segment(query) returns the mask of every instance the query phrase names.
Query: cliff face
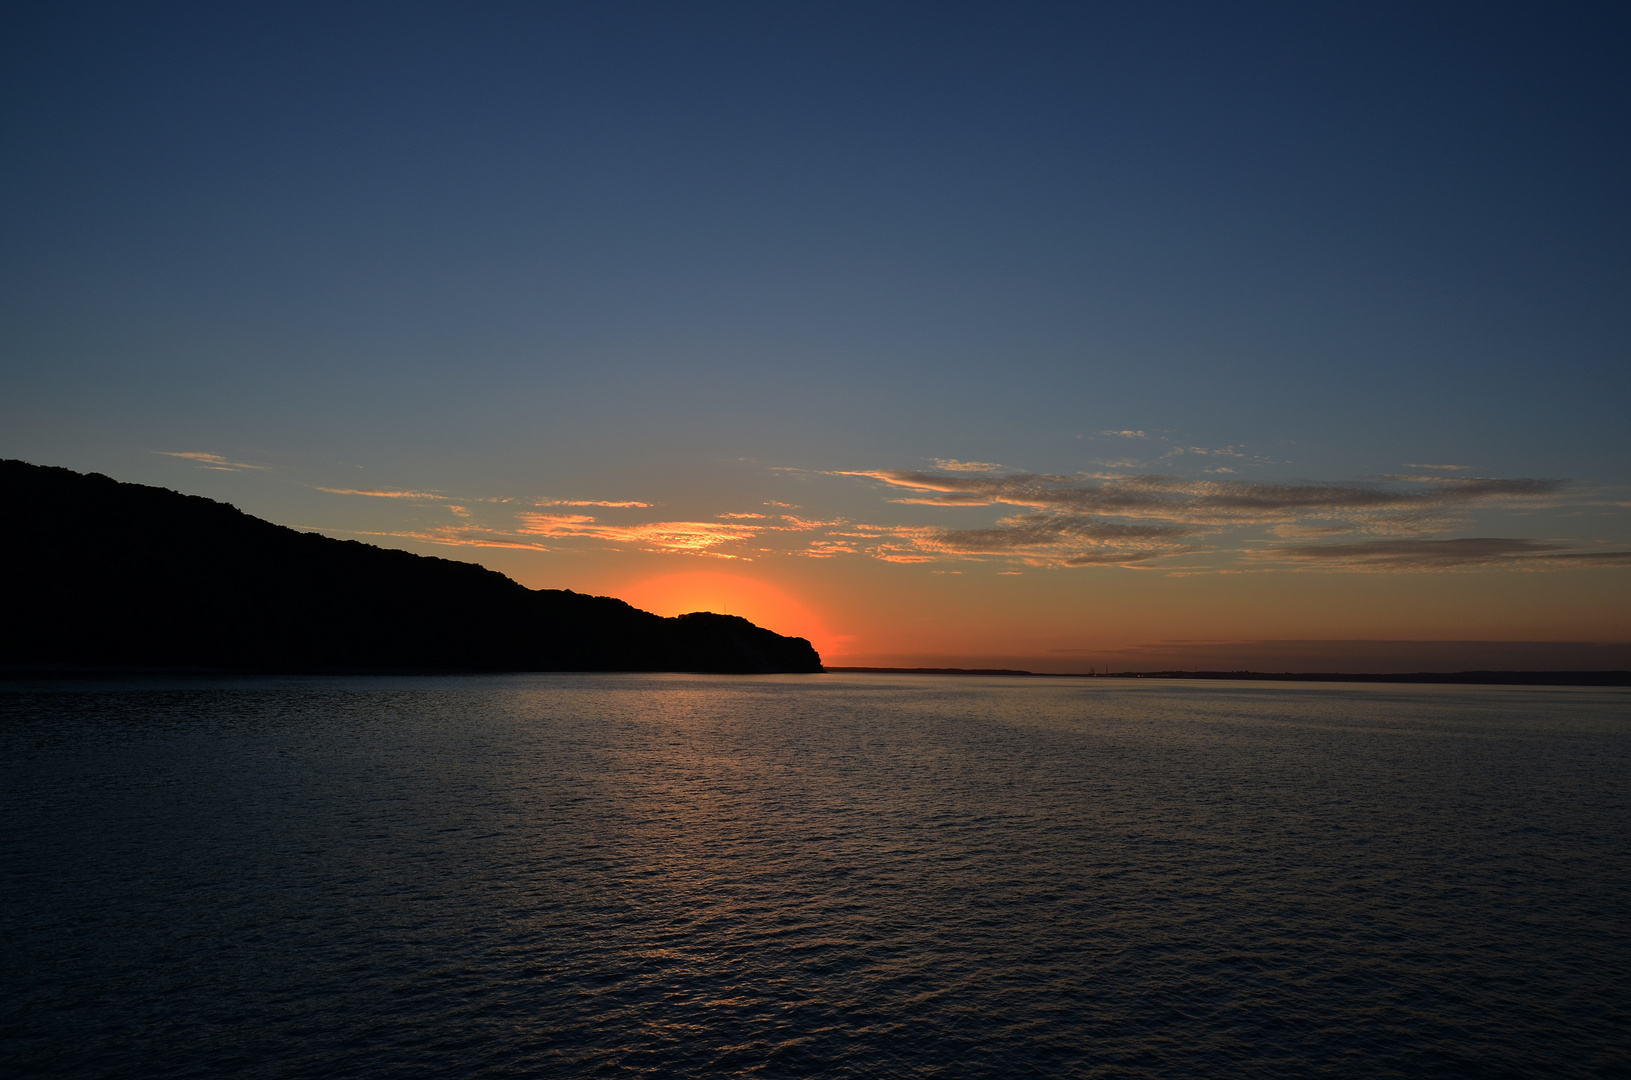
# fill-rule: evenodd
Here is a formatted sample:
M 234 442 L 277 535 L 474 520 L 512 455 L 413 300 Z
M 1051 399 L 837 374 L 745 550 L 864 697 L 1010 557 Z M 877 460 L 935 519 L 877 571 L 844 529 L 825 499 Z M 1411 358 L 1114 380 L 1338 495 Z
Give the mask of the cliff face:
M 0 621 L 0 664 L 152 665 L 270 670 L 401 669 L 772 672 L 819 672 L 820 659 L 806 639 L 784 637 L 737 617 L 701 613 L 665 619 L 616 600 L 559 590 L 533 590 L 480 566 L 303 533 L 252 517 L 225 503 L 108 478 L 7 460 L 0 463 L 0 571 L 4 616 Z

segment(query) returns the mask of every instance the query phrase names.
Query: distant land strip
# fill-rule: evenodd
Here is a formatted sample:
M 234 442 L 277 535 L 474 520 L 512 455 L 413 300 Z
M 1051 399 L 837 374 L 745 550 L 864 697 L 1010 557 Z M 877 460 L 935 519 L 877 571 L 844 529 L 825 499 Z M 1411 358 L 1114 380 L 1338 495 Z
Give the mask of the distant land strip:
M 1631 671 L 1482 671 L 1391 673 L 1341 673 L 1331 672 L 1271 673 L 1247 671 L 1198 671 L 1180 670 L 1145 672 L 1067 673 L 1035 672 L 1013 669 L 827 666 L 823 670 L 836 673 L 912 674 L 1051 678 L 1082 678 L 1306 682 L 1336 682 L 1543 686 L 1631 687 Z

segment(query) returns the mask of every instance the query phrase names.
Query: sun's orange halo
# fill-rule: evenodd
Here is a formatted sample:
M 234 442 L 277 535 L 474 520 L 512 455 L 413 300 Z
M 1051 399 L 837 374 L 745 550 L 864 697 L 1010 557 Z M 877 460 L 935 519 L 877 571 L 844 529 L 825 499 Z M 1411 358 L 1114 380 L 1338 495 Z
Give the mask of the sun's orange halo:
M 836 643 L 819 616 L 805 605 L 776 586 L 742 575 L 710 571 L 692 571 L 664 575 L 626 583 L 614 593 L 636 607 L 666 616 L 704 611 L 741 616 L 756 624 L 781 634 L 807 638 L 824 657 Z

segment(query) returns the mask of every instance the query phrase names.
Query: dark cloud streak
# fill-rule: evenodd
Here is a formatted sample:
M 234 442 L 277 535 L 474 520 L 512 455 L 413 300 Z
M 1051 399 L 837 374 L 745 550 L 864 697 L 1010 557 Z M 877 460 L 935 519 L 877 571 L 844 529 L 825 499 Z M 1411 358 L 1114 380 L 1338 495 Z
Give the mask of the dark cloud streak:
M 1562 544 L 1525 539 L 1489 537 L 1472 537 L 1440 540 L 1382 540 L 1340 544 L 1285 546 L 1266 553 L 1270 557 L 1342 569 L 1381 570 L 1444 570 L 1462 568 L 1558 564 L 1614 566 L 1631 565 L 1631 551 L 1581 551 Z
M 1398 478 L 1367 482 L 1274 484 L 1237 481 L 1196 481 L 1165 475 L 1114 477 L 1071 477 L 1041 474 L 1018 474 L 1002 477 L 954 476 L 911 470 L 880 470 L 842 474 L 869 478 L 915 492 L 911 502 L 954 505 L 981 501 L 1118 516 L 1155 517 L 1195 523 L 1278 522 L 1305 515 L 1363 512 L 1431 512 L 1496 500 L 1530 500 L 1560 492 L 1568 481 L 1551 479 L 1453 478 L 1408 479 Z
M 1569 481 L 1554 479 L 1440 476 L 1384 476 L 1361 481 L 1272 483 L 1186 478 L 1169 475 L 1059 475 L 1024 473 L 995 476 L 948 470 L 877 470 L 834 474 L 873 480 L 901 494 L 891 502 L 967 509 L 979 505 L 1004 505 L 1027 510 L 984 528 L 938 529 L 908 526 L 890 530 L 889 558 L 1013 558 L 1035 565 L 1097 565 L 1134 563 L 1197 550 L 1196 539 L 1227 529 L 1267 528 L 1282 535 L 1392 534 L 1418 537 L 1458 526 L 1474 509 L 1547 505 L 1563 492 Z M 1581 551 L 1564 544 L 1496 538 L 1452 540 L 1404 539 L 1282 546 L 1252 551 L 1249 541 L 1213 547 L 1218 553 L 1245 553 L 1250 561 L 1360 570 L 1434 570 L 1473 566 L 1622 565 L 1626 553 Z

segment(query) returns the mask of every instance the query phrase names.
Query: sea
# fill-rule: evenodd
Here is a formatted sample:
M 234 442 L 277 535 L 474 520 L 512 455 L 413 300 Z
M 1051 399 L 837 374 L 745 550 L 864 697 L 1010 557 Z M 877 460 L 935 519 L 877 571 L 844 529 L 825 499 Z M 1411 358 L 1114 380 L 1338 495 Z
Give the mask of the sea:
M 843 674 L 787 676 L 528 674 L 489 676 L 110 679 L 0 682 L 0 1072 L 11 1077 L 1623 1077 L 1631 1074 L 1631 692 L 1621 689 L 1196 682 Z

